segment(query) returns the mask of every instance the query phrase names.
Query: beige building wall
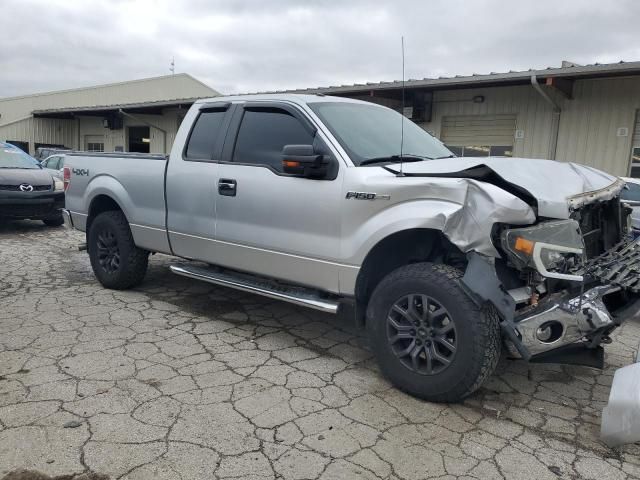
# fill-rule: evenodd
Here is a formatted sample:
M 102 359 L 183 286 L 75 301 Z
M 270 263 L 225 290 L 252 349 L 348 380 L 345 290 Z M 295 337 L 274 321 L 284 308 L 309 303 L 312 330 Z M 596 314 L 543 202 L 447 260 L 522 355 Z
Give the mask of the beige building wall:
M 595 167 L 620 176 L 628 175 L 634 128 L 640 105 L 640 77 L 575 80 L 572 98 L 568 99 L 553 91 L 548 91 L 562 109 L 559 123 L 556 159 L 562 161 L 571 161 Z M 440 139 L 444 117 L 516 114 L 516 130 L 521 135 L 513 140 L 514 156 L 528 158 L 548 158 L 552 139 L 553 109 L 531 85 L 496 87 L 435 91 L 433 95 L 432 121 L 420 125 Z M 400 103 L 394 100 L 359 95 L 358 98 L 400 109 Z M 477 96 L 484 96 L 484 101 L 478 104 L 472 100 Z
M 73 147 L 75 146 L 74 142 L 77 135 L 77 123 L 73 120 L 46 119 L 29 117 L 24 119 L 12 122 L 6 125 L 0 125 L 0 140 L 5 140 L 28 141 L 30 153 L 33 153 L 35 149 L 35 143 L 42 143 L 63 145 Z
M 0 99 L 0 125 L 27 117 L 35 110 L 57 109 L 92 106 L 103 106 L 171 100 L 176 99 L 210 97 L 220 95 L 216 91 L 186 73 L 166 76 L 63 91 L 52 92 Z
M 29 143 L 29 153 L 35 153 L 35 144 L 39 143 L 61 145 L 74 149 L 86 149 L 87 139 L 104 143 L 105 151 L 113 151 L 116 146 L 122 146 L 127 152 L 127 126 L 137 126 L 154 125 L 159 128 L 151 128 L 150 134 L 151 142 L 150 148 L 153 153 L 169 152 L 180 120 L 186 111 L 175 108 L 164 109 L 162 115 L 137 116 L 137 119 L 125 116 L 123 130 L 109 130 L 104 128 L 102 117 L 80 117 L 69 119 L 33 118 L 33 111 L 103 106 L 150 103 L 154 102 L 217 96 L 219 93 L 186 73 L 166 76 L 84 88 L 0 99 L 0 141 L 10 140 Z
M 111 130 L 103 126 L 103 119 L 98 117 L 79 117 L 79 137 L 75 139 L 72 148 L 84 150 L 88 141 L 104 143 L 105 151 L 115 151 L 116 147 L 121 147 L 128 152 L 128 127 L 137 126 L 150 126 L 150 153 L 169 153 L 181 121 L 187 110 L 174 108 L 163 110 L 163 115 L 150 115 L 134 114 L 134 118 L 127 116 L 123 116 L 123 129 Z
M 523 138 L 513 140 L 514 156 L 528 158 L 544 158 L 548 153 L 549 144 L 551 133 L 551 123 L 552 109 L 532 87 L 526 86 L 511 86 L 513 87 L 482 88 L 466 90 L 434 91 L 432 117 L 432 121 L 421 125 L 436 136 L 440 137 L 444 117 L 474 115 L 493 115 L 516 114 L 516 124 L 515 129 L 523 132 Z M 472 100 L 477 96 L 484 96 L 484 101 L 478 104 Z
M 597 79 L 574 82 L 574 99 L 564 101 L 560 124 L 557 154 L 557 160 L 574 161 L 601 169 L 614 174 L 623 176 L 628 174 L 636 112 L 640 109 L 640 76 L 614 79 Z

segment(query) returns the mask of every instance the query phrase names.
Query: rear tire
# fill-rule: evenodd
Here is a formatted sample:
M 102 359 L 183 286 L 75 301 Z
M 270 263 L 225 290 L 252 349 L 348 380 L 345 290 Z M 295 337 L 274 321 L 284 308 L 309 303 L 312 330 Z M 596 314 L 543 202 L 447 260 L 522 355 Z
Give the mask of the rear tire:
M 45 225 L 53 227 L 57 227 L 63 225 L 64 223 L 64 218 L 61 212 L 56 216 L 46 218 L 42 220 Z
M 123 290 L 133 287 L 141 283 L 147 271 L 149 252 L 136 247 L 126 218 L 121 211 L 108 211 L 99 214 L 92 222 L 88 235 L 87 247 L 94 274 L 103 286 L 110 289 Z
M 436 402 L 459 402 L 476 390 L 493 373 L 500 357 L 501 347 L 501 337 L 497 315 L 493 309 L 480 309 L 462 289 L 460 282 L 462 272 L 449 266 L 429 263 L 418 263 L 399 268 L 384 278 L 378 285 L 371 296 L 367 311 L 367 326 L 371 345 L 383 374 L 400 389 L 419 398 Z

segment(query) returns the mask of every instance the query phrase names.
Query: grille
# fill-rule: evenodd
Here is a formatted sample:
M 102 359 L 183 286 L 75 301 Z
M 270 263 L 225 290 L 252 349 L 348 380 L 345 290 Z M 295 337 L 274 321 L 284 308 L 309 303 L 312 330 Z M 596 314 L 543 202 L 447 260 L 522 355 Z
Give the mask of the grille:
M 0 185 L 0 190 L 7 191 L 20 191 L 19 186 L 20 185 Z M 33 185 L 33 191 L 47 191 L 51 190 L 51 185 Z
M 0 205 L 0 217 L 40 217 L 50 215 L 55 209 L 53 204 L 35 204 L 33 205 Z
M 574 213 L 573 217 L 579 222 L 585 246 L 585 251 L 587 258 L 592 258 L 599 255 L 612 248 L 622 240 L 622 232 L 621 209 L 619 198 L 611 199 L 613 200 L 586 205 Z

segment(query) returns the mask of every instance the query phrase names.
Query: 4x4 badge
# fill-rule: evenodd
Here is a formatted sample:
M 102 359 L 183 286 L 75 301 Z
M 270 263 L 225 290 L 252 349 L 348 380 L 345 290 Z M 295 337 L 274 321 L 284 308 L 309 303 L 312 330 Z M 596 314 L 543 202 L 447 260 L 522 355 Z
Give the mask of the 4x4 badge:
M 349 191 L 346 195 L 346 199 L 367 200 L 390 200 L 390 195 L 380 195 L 375 193 L 367 192 L 361 192 Z

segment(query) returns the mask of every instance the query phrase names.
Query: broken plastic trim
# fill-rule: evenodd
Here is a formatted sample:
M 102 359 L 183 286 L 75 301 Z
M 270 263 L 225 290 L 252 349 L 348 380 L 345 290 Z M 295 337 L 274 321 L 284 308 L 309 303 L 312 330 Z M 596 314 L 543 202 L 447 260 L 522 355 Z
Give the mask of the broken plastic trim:
M 505 289 L 497 276 L 494 265 L 490 264 L 487 258 L 475 252 L 467 253 L 468 264 L 462 279 L 462 283 L 470 297 L 476 304 L 491 303 L 497 310 L 501 318 L 500 325 L 503 332 L 513 344 L 522 358 L 527 361 L 531 358 L 531 354 L 519 337 L 515 328 L 514 320 L 516 305 L 514 300 Z

